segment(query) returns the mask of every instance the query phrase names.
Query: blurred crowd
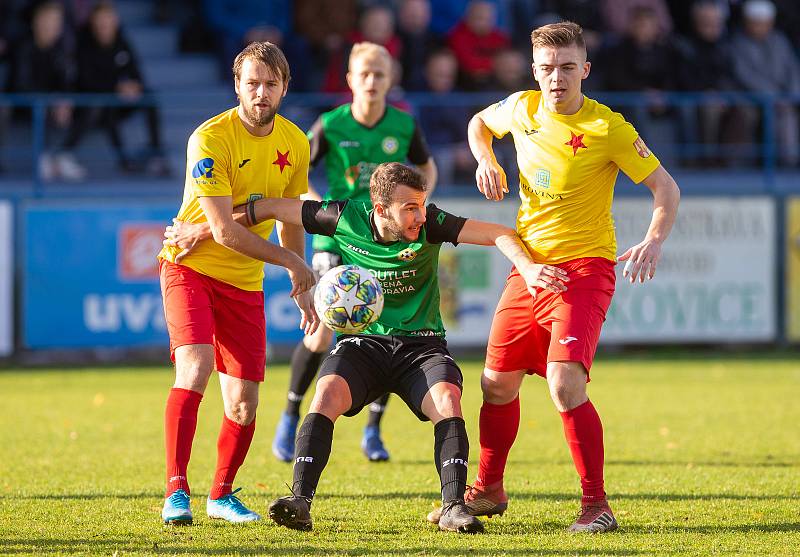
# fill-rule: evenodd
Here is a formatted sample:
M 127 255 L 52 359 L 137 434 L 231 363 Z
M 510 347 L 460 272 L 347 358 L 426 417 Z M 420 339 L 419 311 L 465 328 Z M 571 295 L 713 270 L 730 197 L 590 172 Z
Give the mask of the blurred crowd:
M 665 92 L 730 92 L 800 95 L 800 2 L 793 0 L 165 0 L 148 4 L 160 22 L 180 27 L 180 46 L 186 52 L 207 51 L 219 60 L 219 82 L 229 82 L 231 61 L 242 46 L 253 40 L 269 40 L 283 47 L 292 68 L 291 91 L 347 93 L 345 77 L 349 49 L 357 42 L 368 41 L 384 45 L 395 59 L 395 87 L 390 97 L 395 104 L 416 112 L 432 146 L 453 161 L 456 173 L 471 165 L 465 146 L 466 123 L 473 108 L 445 100 L 453 92 L 492 92 L 500 95 L 536 86 L 531 77 L 530 30 L 566 18 L 583 26 L 593 69 L 585 87 L 590 91 L 642 92 L 646 101 L 614 106 L 632 120 L 649 142 L 692 146 L 682 163 L 701 166 L 758 164 L 761 155 L 756 145 L 763 138 L 765 119 L 761 104 L 724 95 L 698 105 L 672 103 Z M 53 128 L 63 129 L 40 166 L 41 175 L 79 179 L 84 172 L 71 153 L 92 127 L 106 131 L 122 170 L 146 168 L 155 175 L 169 172 L 163 162 L 157 108 L 133 102 L 148 92 L 135 53 L 125 36 L 113 4 L 107 0 L 1 0 L 0 11 L 0 60 L 5 66 L 4 92 L 111 92 L 132 104 L 103 108 L 74 108 L 65 103 L 52 107 L 47 117 Z M 800 163 L 800 125 L 795 101 L 776 102 L 772 124 L 779 163 L 792 168 Z M 120 122 L 136 111 L 145 111 L 149 142 L 144 162 L 131 160 L 117 128 Z M 405 93 L 428 92 L 427 102 L 416 105 L 405 100 Z M 25 117 L 5 109 L 2 119 Z

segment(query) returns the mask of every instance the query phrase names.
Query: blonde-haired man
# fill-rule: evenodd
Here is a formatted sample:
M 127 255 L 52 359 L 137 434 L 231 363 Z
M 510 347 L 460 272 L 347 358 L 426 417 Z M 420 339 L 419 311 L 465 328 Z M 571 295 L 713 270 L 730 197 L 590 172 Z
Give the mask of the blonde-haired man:
M 292 284 L 291 294 L 302 311 L 302 325 L 310 333 L 319 325 L 309 292 L 316 279 L 304 260 L 304 232 L 302 226 L 278 224 L 278 234 L 282 248 L 267 241 L 275 223 L 271 220 L 250 228 L 233 221 L 232 206 L 248 203 L 251 208 L 256 199 L 278 197 L 296 198 L 307 192 L 309 143 L 298 127 L 277 113 L 290 79 L 288 62 L 278 47 L 265 41 L 249 44 L 235 59 L 233 70 L 238 105 L 204 122 L 193 133 L 188 141 L 185 192 L 176 220 L 192 223 L 208 223 L 215 242 L 206 242 L 190 252 L 166 244 L 159 255 L 161 285 L 172 359 L 175 363 L 175 381 L 167 400 L 165 417 L 166 495 L 161 518 L 168 524 L 192 523 L 187 469 L 197 422 L 198 408 L 212 371 L 218 370 L 225 410 L 217 445 L 217 467 L 206 508 L 209 517 L 235 522 L 249 522 L 261 518 L 238 499 L 231 487 L 237 472 L 244 461 L 253 438 L 259 387 L 265 376 L 266 340 L 263 286 L 263 265 L 267 262 L 287 268 Z
M 392 83 L 392 59 L 385 47 L 373 43 L 363 42 L 354 45 L 350 54 L 347 81 L 353 95 L 353 101 L 321 115 L 307 133 L 311 146 L 311 166 L 324 160 L 328 186 L 325 199 L 368 201 L 370 177 L 377 166 L 385 162 L 411 162 L 423 174 L 430 193 L 436 184 L 437 171 L 420 128 L 412 116 L 387 104 L 386 97 Z M 286 408 L 278 424 L 272 447 L 273 454 L 280 460 L 289 462 L 293 460 L 300 405 L 333 338 L 333 332 L 321 326 L 314 335 L 308 335 L 297 345 L 291 360 L 291 374 Z M 380 421 L 388 399 L 388 394 L 370 405 L 369 419 L 362 441 L 362 450 L 370 461 L 388 460 L 389 456 L 380 435 Z M 342 263 L 342 257 L 332 240 L 328 236 L 315 235 L 313 240 L 314 254 L 312 265 L 319 276 Z M 313 190 L 310 197 L 320 199 Z
M 490 200 L 501 200 L 508 191 L 505 173 L 495 159 L 491 141 L 512 133 L 518 157 L 521 206 L 517 217 L 517 231 L 536 262 L 554 265 L 566 271 L 569 279 L 562 293 L 542 289 L 532 296 L 515 268 L 509 276 L 492 324 L 482 382 L 484 402 L 480 412 L 480 458 L 477 480 L 465 501 L 475 515 L 503 514 L 509 502 L 502 484 L 506 460 L 520 425 L 519 390 L 525 375 L 536 374 L 546 378 L 553 401 L 562 418 L 565 436 L 581 481 L 583 493 L 581 514 L 569 531 L 606 532 L 618 527 L 605 496 L 603 472 L 604 451 L 602 423 L 585 390 L 601 330 L 615 287 L 615 261 L 626 261 L 623 276 L 633 282 L 653 279 L 661 251 L 676 216 L 680 193 L 677 185 L 628 122 L 619 114 L 583 95 L 580 87 L 591 71 L 580 26 L 568 21 L 540 27 L 532 32 L 533 74 L 541 90 L 518 92 L 476 114 L 469 123 L 469 144 L 478 164 L 476 175 L 478 189 Z M 643 241 L 617 257 L 611 206 L 615 181 L 620 169 L 635 183 L 643 183 L 655 197 L 651 223 Z

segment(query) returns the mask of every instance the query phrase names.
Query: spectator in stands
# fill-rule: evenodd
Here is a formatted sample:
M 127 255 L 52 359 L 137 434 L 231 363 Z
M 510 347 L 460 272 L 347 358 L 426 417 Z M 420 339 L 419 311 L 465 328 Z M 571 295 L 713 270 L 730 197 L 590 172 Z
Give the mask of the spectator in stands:
M 639 104 L 630 108 L 630 119 L 645 139 L 654 143 L 659 143 L 659 138 L 669 143 L 675 130 L 667 117 L 669 108 L 663 93 L 674 89 L 675 85 L 674 50 L 667 41 L 661 30 L 659 15 L 653 8 L 646 6 L 635 7 L 628 21 L 629 26 L 623 39 L 604 54 L 607 58 L 605 81 L 607 89 L 613 91 L 640 91 L 645 93 L 646 101 L 644 105 Z
M 118 126 L 123 119 L 138 111 L 142 111 L 146 114 L 149 142 L 149 153 L 143 163 L 148 173 L 160 176 L 168 175 L 170 170 L 162 151 L 158 109 L 154 105 L 136 105 L 146 92 L 142 76 L 134 53 L 120 27 L 119 19 L 113 4 L 105 0 L 101 0 L 93 7 L 87 26 L 79 33 L 77 58 L 78 64 L 78 91 L 90 93 L 115 93 L 119 100 L 130 105 L 103 107 L 79 107 L 76 111 L 74 120 L 63 146 L 62 156 L 71 153 L 79 144 L 94 123 L 98 123 L 107 133 L 115 153 L 119 167 L 125 171 L 136 171 L 140 166 L 126 154 Z
M 432 16 L 431 27 L 434 32 L 440 35 L 448 35 L 463 18 L 472 0 L 435 0 L 432 4 Z M 512 7 L 522 4 L 529 14 L 535 12 L 535 4 L 540 0 L 484 0 L 494 5 L 497 13 L 498 26 L 505 30 L 512 15 L 515 11 Z M 528 45 L 529 47 L 530 22 L 528 20 Z
M 208 24 L 214 32 L 221 76 L 227 83 L 231 72 L 230 63 L 244 46 L 254 41 L 266 41 L 282 46 L 284 38 L 291 33 L 292 11 L 292 0 L 271 0 L 267 3 L 263 0 L 202 0 Z
M 483 0 L 475 0 L 469 3 L 464 19 L 453 29 L 448 38 L 448 44 L 458 60 L 462 85 L 467 90 L 478 90 L 486 87 L 491 77 L 493 56 L 500 49 L 511 47 L 509 37 L 496 26 L 497 15 L 496 8 L 493 3 Z
M 64 9 L 61 3 L 56 1 L 47 1 L 37 5 L 32 14 L 30 35 L 13 45 L 10 54 L 11 61 L 6 89 L 13 93 L 65 93 L 71 91 L 74 85 L 74 61 L 64 42 Z M 67 178 L 81 178 L 81 169 L 65 155 L 54 157 L 46 151 L 40 157 L 38 163 L 41 180 L 51 181 L 60 174 Z M 65 130 L 71 121 L 72 109 L 69 103 L 62 101 L 49 107 L 47 117 L 48 123 Z M 46 134 L 45 142 L 50 144 L 51 134 Z
M 539 12 L 553 13 L 558 15 L 557 21 L 565 20 L 575 22 L 582 27 L 589 60 L 593 59 L 594 55 L 599 51 L 603 41 L 603 33 L 605 26 L 600 4 L 595 0 L 539 0 Z M 525 37 L 525 46 L 530 49 L 530 29 Z M 597 71 L 593 67 L 592 72 Z
M 295 27 L 297 34 L 307 40 L 310 50 L 309 76 L 307 80 L 310 90 L 317 91 L 323 89 L 325 69 L 332 65 L 332 58 L 339 57 L 339 64 L 345 64 L 342 60 L 342 51 L 346 49 L 347 38 L 354 30 L 357 20 L 357 0 L 295 0 Z M 291 67 L 295 67 L 294 62 L 290 60 Z
M 507 48 L 497 52 L 493 58 L 493 65 L 492 67 L 493 75 L 487 88 L 488 90 L 505 92 L 509 94 L 517 91 L 530 89 L 533 85 L 532 78 L 532 70 L 527 58 L 522 53 L 515 49 Z
M 425 63 L 428 55 L 444 45 L 442 39 L 430 29 L 431 13 L 431 6 L 429 0 L 403 0 L 399 7 L 398 14 L 398 35 L 402 44 L 402 50 L 400 58 L 403 70 L 403 85 L 406 90 L 413 91 L 419 91 L 425 89 Z
M 328 92 L 350 92 L 345 80 L 350 50 L 354 44 L 362 42 L 374 43 L 385 47 L 393 58 L 399 60 L 402 46 L 400 40 L 395 31 L 395 21 L 394 14 L 389 7 L 378 4 L 368 8 L 359 16 L 358 28 L 347 37 L 347 45 L 331 58 L 326 73 L 323 89 Z
M 786 36 L 774 28 L 776 12 L 774 4 L 768 0 L 749 0 L 743 4 L 743 29 L 732 38 L 734 77 L 739 88 L 750 92 L 768 94 L 800 94 L 800 64 Z M 779 159 L 783 165 L 796 166 L 800 158 L 800 142 L 798 136 L 798 120 L 797 107 L 788 101 L 778 100 L 775 105 L 774 122 Z M 753 106 L 740 109 L 739 125 L 748 138 L 755 142 L 760 110 Z
M 452 101 L 451 95 L 456 91 L 458 72 L 458 63 L 452 52 L 444 48 L 432 53 L 424 66 L 427 90 L 430 94 L 430 102 L 418 107 L 419 120 L 437 163 L 440 182 L 447 184 L 460 183 L 471 183 L 476 167 L 466 141 L 466 124 L 471 116 L 472 107 Z
M 680 56 L 677 68 L 677 82 L 679 90 L 711 93 L 721 91 L 730 91 L 735 88 L 732 75 L 733 59 L 732 51 L 726 35 L 726 12 L 718 0 L 698 0 L 691 7 L 691 31 L 688 37 L 677 39 L 676 46 Z M 721 163 L 720 144 L 733 136 L 739 126 L 732 126 L 730 104 L 720 99 L 704 101 L 697 106 L 688 106 L 683 112 L 684 144 L 688 144 L 699 156 L 690 158 L 704 166 Z M 699 148 L 692 148 L 699 143 Z
M 601 0 L 601 9 L 606 29 L 617 36 L 625 36 L 631 28 L 632 21 L 643 7 L 649 10 L 654 14 L 658 36 L 662 38 L 667 37 L 672 31 L 672 19 L 665 0 Z

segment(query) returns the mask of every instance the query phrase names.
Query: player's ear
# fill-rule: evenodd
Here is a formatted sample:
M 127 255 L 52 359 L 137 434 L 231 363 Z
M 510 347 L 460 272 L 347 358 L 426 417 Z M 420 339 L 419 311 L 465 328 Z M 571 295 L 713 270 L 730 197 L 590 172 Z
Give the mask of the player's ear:
M 591 62 L 587 61 L 584 63 L 583 70 L 582 79 L 586 79 L 589 75 L 591 66 Z

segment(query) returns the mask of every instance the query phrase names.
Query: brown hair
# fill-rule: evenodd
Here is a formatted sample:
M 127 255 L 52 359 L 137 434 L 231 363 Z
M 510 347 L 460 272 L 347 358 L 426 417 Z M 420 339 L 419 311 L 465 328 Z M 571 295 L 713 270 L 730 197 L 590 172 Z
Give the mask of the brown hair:
M 534 49 L 541 47 L 564 47 L 576 45 L 585 52 L 586 48 L 581 26 L 573 22 L 567 21 L 555 23 L 542 26 L 534 30 L 531 34 L 531 42 Z
M 391 162 L 378 165 L 371 176 L 370 181 L 370 197 L 373 205 L 379 203 L 384 206 L 392 204 L 392 197 L 397 186 L 404 185 L 421 192 L 427 191 L 427 185 L 422 174 L 410 167 L 401 163 L 395 162 Z
M 245 47 L 235 58 L 232 69 L 235 80 L 238 81 L 240 77 L 243 64 L 246 59 L 250 58 L 264 63 L 272 72 L 281 76 L 284 84 L 288 83 L 290 79 L 290 74 L 289 65 L 284 54 L 278 46 L 270 42 L 252 42 Z

